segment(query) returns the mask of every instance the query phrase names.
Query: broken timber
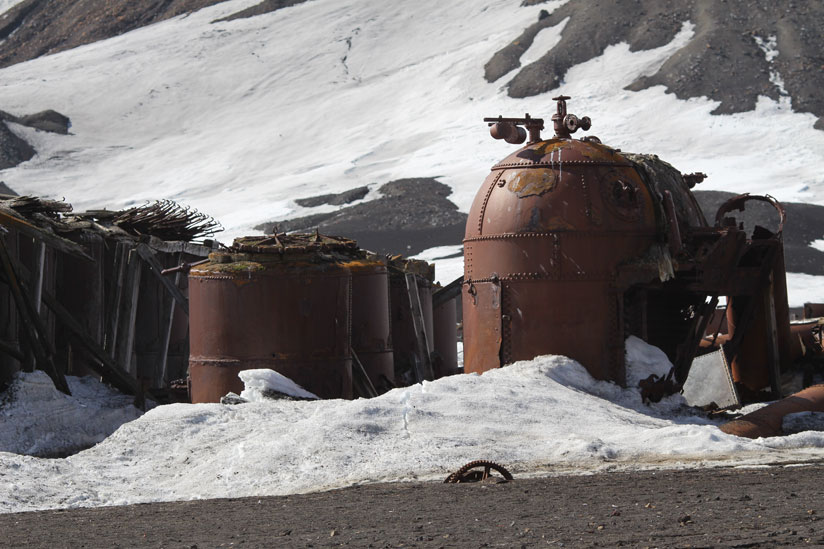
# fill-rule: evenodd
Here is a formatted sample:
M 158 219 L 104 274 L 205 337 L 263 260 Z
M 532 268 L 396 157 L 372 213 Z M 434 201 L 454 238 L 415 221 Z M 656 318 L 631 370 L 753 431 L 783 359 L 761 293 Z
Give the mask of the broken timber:
M 411 309 L 411 316 L 415 332 L 419 361 L 416 362 L 415 374 L 418 382 L 425 380 L 432 381 L 434 378 L 434 372 L 431 357 L 429 351 L 429 347 L 428 338 L 426 333 L 422 308 L 415 274 L 411 273 L 406 273 L 405 278 Z

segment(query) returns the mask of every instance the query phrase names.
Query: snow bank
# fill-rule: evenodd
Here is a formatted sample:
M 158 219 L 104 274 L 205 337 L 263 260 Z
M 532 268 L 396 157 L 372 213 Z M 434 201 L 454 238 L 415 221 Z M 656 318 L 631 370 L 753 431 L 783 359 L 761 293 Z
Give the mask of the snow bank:
M 251 402 L 259 402 L 272 399 L 272 393 L 307 399 L 319 399 L 316 395 L 306 390 L 292 380 L 270 369 L 254 369 L 241 371 L 238 375 L 244 384 L 244 388 L 239 397 Z
M 50 378 L 42 370 L 29 373 L 19 372 L 9 388 L 0 395 L 0 452 L 45 456 L 65 455 L 93 445 L 103 440 L 123 424 L 140 416 L 142 412 L 132 405 L 132 399 L 103 384 L 93 377 L 66 377 L 73 396 L 66 395 L 55 388 Z
M 287 494 L 322 490 L 369 482 L 441 478 L 469 460 L 484 458 L 501 462 L 517 474 L 602 471 L 613 469 L 702 466 L 709 463 L 750 464 L 810 459 L 824 447 L 824 433 L 802 433 L 781 439 L 746 440 L 724 434 L 712 422 L 680 405 L 676 396 L 650 407 L 642 404 L 638 390 L 592 379 L 581 365 L 563 356 L 546 356 L 477 375 L 460 375 L 395 390 L 373 399 L 302 401 L 273 400 L 230 406 L 212 404 L 160 406 L 124 426 L 97 446 L 64 459 L 46 460 L 0 452 L 0 513 L 60 507 L 111 505 L 158 501 Z M 640 348 L 630 354 L 651 361 L 650 353 Z

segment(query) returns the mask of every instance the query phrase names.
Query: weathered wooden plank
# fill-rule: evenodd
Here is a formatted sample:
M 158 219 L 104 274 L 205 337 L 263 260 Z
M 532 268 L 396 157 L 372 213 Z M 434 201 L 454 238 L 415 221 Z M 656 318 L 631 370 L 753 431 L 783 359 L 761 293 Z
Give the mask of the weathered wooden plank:
M 71 331 L 78 341 L 100 364 L 91 361 L 90 365 L 105 381 L 126 394 L 136 394 L 140 391 L 137 380 L 132 377 L 111 358 L 104 348 L 90 337 L 79 322 L 59 303 L 55 297 L 48 292 L 44 292 L 43 297 L 44 302 L 54 313 L 57 318 Z
M 161 283 L 188 316 L 188 301 L 176 285 L 168 278 L 162 274 L 163 268 L 157 259 L 154 252 L 145 244 L 140 243 L 137 247 L 137 251 L 141 258 L 148 263 L 151 271 L 158 279 Z
M 45 336 L 45 328 L 39 316 L 36 312 L 21 283 L 12 259 L 7 250 L 4 237 L 0 236 L 0 261 L 3 267 L 4 277 L 11 290 L 12 295 L 15 301 L 23 326 L 23 334 L 28 342 L 29 346 L 41 368 L 51 377 L 57 389 L 66 394 L 70 395 L 71 393 L 64 375 L 56 367 L 53 360 L 54 351 L 50 346 L 49 342 Z
M 421 382 L 423 379 L 430 381 L 434 379 L 434 373 L 425 326 L 416 278 L 413 273 L 406 273 L 405 278 L 411 309 L 411 316 L 416 336 L 416 343 L 418 351 L 419 364 L 416 364 L 416 376 L 420 378 L 415 381 Z
M 92 259 L 83 247 L 71 241 L 34 225 L 30 223 L 12 210 L 0 205 L 0 225 L 15 229 L 25 235 L 44 242 L 54 249 L 67 253 L 73 254 L 88 259 Z
M 356 353 L 354 348 L 350 348 L 351 353 L 353 360 L 353 383 L 355 391 L 358 395 L 369 398 L 378 397 L 378 393 Z
M 126 282 L 124 286 L 124 298 L 120 304 L 120 309 L 119 317 L 121 326 L 118 331 L 120 332 L 116 353 L 116 362 L 132 375 L 136 375 L 132 370 L 136 317 L 141 275 L 141 262 L 137 253 L 132 250 L 129 255 Z
M 107 343 L 107 348 L 112 359 L 116 356 L 120 322 L 121 303 L 123 298 L 123 290 L 127 269 L 127 259 L 129 251 L 129 245 L 124 242 L 117 242 L 115 249 L 115 264 L 114 271 L 116 275 L 112 294 L 113 298 L 109 305 L 108 316 L 109 314 L 109 325 Z
M 166 321 L 164 326 L 163 339 L 161 350 L 160 365 L 161 383 L 165 386 L 169 383 L 167 369 L 169 347 L 170 343 L 176 305 L 176 301 L 173 299 L 170 301 L 168 313 L 164 320 Z M 174 286 L 178 289 L 182 276 L 182 271 L 176 271 L 174 279 Z M 178 254 L 177 259 L 178 264 L 182 261 L 182 254 Z
M 446 286 L 437 290 L 433 294 L 433 309 L 437 308 L 444 303 L 456 298 L 462 294 L 463 275 L 450 283 Z

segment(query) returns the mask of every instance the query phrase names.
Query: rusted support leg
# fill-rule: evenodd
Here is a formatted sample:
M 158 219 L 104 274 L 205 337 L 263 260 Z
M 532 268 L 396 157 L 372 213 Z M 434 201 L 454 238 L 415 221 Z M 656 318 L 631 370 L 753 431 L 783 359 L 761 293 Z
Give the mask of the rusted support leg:
M 769 286 L 767 290 L 763 293 L 765 304 L 764 308 L 766 317 L 766 333 L 768 369 L 771 391 L 775 399 L 782 398 L 780 367 L 780 354 L 779 349 L 773 286 L 773 278 L 771 273 Z

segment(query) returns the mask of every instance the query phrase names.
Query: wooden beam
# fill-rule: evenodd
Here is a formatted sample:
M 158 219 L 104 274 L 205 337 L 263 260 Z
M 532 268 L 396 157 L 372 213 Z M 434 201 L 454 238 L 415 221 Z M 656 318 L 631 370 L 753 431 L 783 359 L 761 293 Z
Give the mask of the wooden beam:
M 170 279 L 162 274 L 163 268 L 157 259 L 153 250 L 146 245 L 141 243 L 137 247 L 137 251 L 141 258 L 148 263 L 152 272 L 184 311 L 188 316 L 188 301 L 176 285 L 171 282 Z
M 0 225 L 15 229 L 21 233 L 34 239 L 44 242 L 54 249 L 91 260 L 92 259 L 86 252 L 84 248 L 76 243 L 71 241 L 30 223 L 16 212 L 10 208 L 0 205 Z
M 437 290 L 433 293 L 433 309 L 437 308 L 444 303 L 460 296 L 462 292 L 463 276 L 461 276 L 450 283 L 446 286 Z
M 0 351 L 11 356 L 17 360 L 22 362 L 25 358 L 23 354 L 18 347 L 10 343 L 0 340 Z
M 44 292 L 43 296 L 44 302 L 54 313 L 67 329 L 72 332 L 76 339 L 100 364 L 91 361 L 91 367 L 108 383 L 124 393 L 129 394 L 139 394 L 139 385 L 136 379 L 132 377 L 113 360 L 102 346 L 86 333 L 83 327 L 55 297 L 48 292 Z
M 379 395 L 354 349 L 350 347 L 351 354 L 353 359 L 353 384 L 356 391 L 361 397 L 372 398 Z
M 161 382 L 165 387 L 168 382 L 167 375 L 168 352 L 170 343 L 176 305 L 176 300 L 172 299 L 170 303 L 168 314 L 166 318 L 166 323 L 164 327 L 163 340 L 161 351 L 160 369 L 161 373 Z M 174 286 L 178 289 L 182 276 L 182 271 L 176 271 L 174 279 Z M 182 262 L 182 252 L 177 255 L 177 263 Z
M 121 368 L 117 365 L 102 346 L 96 342 L 88 335 L 83 327 L 56 298 L 48 290 L 42 293 L 43 302 L 55 315 L 75 336 L 77 340 L 100 364 L 92 363 L 92 367 L 105 381 L 126 394 L 139 394 L 139 385 L 136 379 L 132 378 Z M 24 267 L 12 259 L 14 266 L 24 278 L 28 278 L 29 274 Z
M 115 277 L 113 283 L 112 300 L 109 305 L 109 317 L 107 347 L 109 354 L 113 359 L 116 355 L 119 331 L 121 303 L 123 294 L 123 290 L 129 246 L 124 242 L 117 242 L 115 247 L 114 270 Z
M 20 317 L 23 325 L 23 334 L 28 342 L 29 346 L 41 368 L 51 377 L 57 389 L 66 394 L 72 395 L 63 373 L 57 369 L 53 361 L 54 351 L 51 347 L 45 335 L 45 328 L 40 317 L 36 312 L 21 283 L 5 244 L 5 238 L 0 235 L 0 261 L 3 265 L 4 277 L 10 288 Z
M 122 329 L 118 329 L 119 335 L 116 350 L 116 362 L 122 365 L 123 369 L 136 377 L 136 371 L 132 373 L 132 357 L 134 348 L 135 330 L 141 273 L 141 262 L 137 253 L 129 253 L 128 262 L 128 271 L 124 288 L 125 297 L 120 304 L 119 318 Z
M 405 279 L 410 303 L 411 315 L 415 332 L 416 344 L 418 352 L 419 363 L 416 368 L 417 383 L 424 380 L 432 381 L 434 378 L 434 372 L 429 347 L 418 289 L 416 277 L 413 273 L 405 273 Z

